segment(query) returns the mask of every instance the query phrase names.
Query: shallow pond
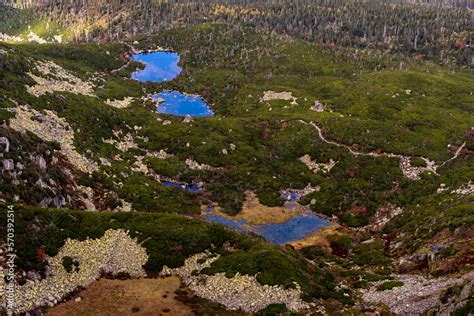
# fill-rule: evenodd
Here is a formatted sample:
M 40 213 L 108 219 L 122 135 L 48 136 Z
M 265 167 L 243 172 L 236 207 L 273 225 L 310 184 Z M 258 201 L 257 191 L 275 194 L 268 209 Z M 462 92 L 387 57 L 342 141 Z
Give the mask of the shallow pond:
M 200 186 L 192 184 L 182 184 L 178 182 L 166 181 L 162 181 L 161 184 L 165 186 L 182 189 L 188 191 L 195 192 L 200 190 L 201 188 Z
M 285 222 L 281 223 L 271 223 L 260 225 L 253 225 L 244 220 L 237 221 L 217 214 L 208 214 L 203 216 L 204 219 L 211 222 L 219 223 L 238 231 L 247 233 L 252 232 L 262 236 L 266 241 L 277 244 L 285 244 L 304 239 L 308 237 L 320 229 L 331 225 L 332 224 L 328 221 L 315 214 L 296 215 Z
M 293 191 L 289 191 L 283 194 L 282 193 L 282 198 L 286 201 L 297 201 L 301 198 L 300 197 L 297 192 Z
M 169 81 L 177 77 L 181 72 L 182 69 L 177 65 L 180 59 L 179 55 L 173 52 L 168 52 L 158 51 L 156 52 L 148 52 L 132 55 L 133 60 L 145 64 L 145 68 L 137 71 L 132 74 L 132 79 L 143 82 L 148 82 L 148 81 L 161 83 L 162 82 Z M 208 104 L 200 96 L 184 94 L 178 91 L 163 91 L 153 96 L 154 100 L 160 101 L 156 111 L 159 113 L 181 116 L 189 115 L 195 117 L 208 117 L 214 114 Z
M 267 241 L 278 244 L 284 244 L 307 238 L 321 228 L 329 226 L 330 222 L 314 214 L 308 214 L 306 215 L 301 215 L 295 216 L 283 223 L 267 223 L 269 224 L 255 226 L 255 232 L 264 237 Z

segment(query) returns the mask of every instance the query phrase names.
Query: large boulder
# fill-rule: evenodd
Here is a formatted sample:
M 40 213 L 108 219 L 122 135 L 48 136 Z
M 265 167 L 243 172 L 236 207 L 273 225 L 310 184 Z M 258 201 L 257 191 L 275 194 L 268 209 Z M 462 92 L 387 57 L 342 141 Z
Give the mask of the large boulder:
M 10 147 L 10 143 L 8 138 L 6 137 L 0 137 L 0 145 L 3 145 L 1 146 L 0 147 L 0 151 L 7 153 L 9 152 Z
M 14 169 L 14 161 L 11 159 L 4 159 L 2 163 L 3 164 L 3 168 L 1 168 L 5 171 L 13 171 Z

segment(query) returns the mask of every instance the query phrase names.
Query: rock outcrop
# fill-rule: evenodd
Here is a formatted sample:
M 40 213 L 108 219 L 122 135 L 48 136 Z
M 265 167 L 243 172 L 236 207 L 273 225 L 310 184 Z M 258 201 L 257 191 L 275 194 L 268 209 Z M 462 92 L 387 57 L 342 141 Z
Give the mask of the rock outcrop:
M 122 138 L 123 131 L 119 130 L 120 131 L 113 131 L 114 135 L 117 139 L 108 139 L 104 140 L 104 144 L 105 143 L 113 145 L 119 150 L 123 152 L 127 152 L 130 149 L 135 149 L 139 148 L 137 143 L 135 141 L 135 137 L 130 133 L 125 134 Z
M 310 307 L 310 305 L 301 300 L 301 290 L 298 284 L 295 283 L 295 289 L 285 289 L 280 286 L 276 286 L 263 285 L 258 282 L 255 276 L 241 275 L 238 272 L 233 278 L 227 278 L 224 273 L 219 273 L 212 275 L 198 274 L 202 269 L 210 267 L 212 263 L 218 259 L 220 255 L 215 255 L 208 253 L 199 253 L 185 260 L 184 266 L 175 269 L 171 269 L 165 266 L 160 275 L 177 275 L 181 277 L 186 285 L 198 296 L 224 305 L 228 310 L 241 310 L 248 313 L 254 313 L 259 311 L 272 304 L 285 304 L 290 311 L 296 312 Z
M 437 174 L 436 169 L 437 171 L 437 166 L 435 162 L 428 159 L 429 158 L 420 157 L 426 164 L 426 166 L 414 166 L 412 165 L 410 157 L 403 156 L 399 156 L 400 160 L 400 168 L 405 177 L 411 180 L 416 180 L 420 179 L 421 174 L 425 172 L 431 172 Z
M 338 163 L 331 159 L 326 163 L 319 163 L 315 161 L 312 160 L 310 156 L 307 154 L 299 158 L 299 162 L 300 161 L 306 165 L 309 169 L 315 173 L 316 173 L 320 171 L 324 173 L 327 173 Z
M 67 92 L 86 95 L 90 96 L 94 96 L 94 85 L 90 82 L 84 81 L 77 77 L 68 70 L 65 69 L 51 61 L 41 62 L 43 61 L 38 61 L 36 65 L 36 70 L 41 75 L 36 75 L 28 71 L 28 75 L 36 82 L 36 85 L 26 87 L 29 93 L 38 97 L 48 93 L 61 92 Z
M 432 309 L 437 309 L 441 304 L 439 298 L 442 291 L 451 286 L 461 284 L 467 281 L 472 281 L 474 274 L 471 273 L 459 278 L 429 278 L 419 275 L 394 275 L 396 280 L 403 282 L 403 285 L 389 290 L 379 291 L 376 288 L 385 281 L 374 282 L 369 290 L 362 290 L 363 300 L 376 304 L 381 303 L 389 307 L 393 313 L 404 315 L 421 315 Z
M 197 162 L 189 158 L 187 160 L 186 158 L 185 164 L 192 170 L 199 170 L 212 171 L 219 170 L 219 168 L 213 167 L 209 165 L 205 164 L 200 164 Z
M 61 147 L 60 151 L 67 158 L 69 162 L 82 172 L 89 173 L 98 169 L 98 165 L 76 151 L 74 144 L 74 132 L 68 122 L 63 118 L 58 117 L 55 113 L 49 110 L 45 110 L 45 115 L 27 106 L 19 106 L 11 110 L 16 114 L 14 118 L 10 119 L 10 127 L 19 132 L 24 132 L 29 131 L 45 141 L 51 142 L 54 141 L 59 143 Z
M 281 100 L 291 101 L 294 103 L 296 103 L 297 98 L 292 95 L 292 92 L 279 92 L 269 91 L 265 91 L 260 101 L 264 101 Z
M 317 112 L 323 112 L 325 109 L 326 108 L 324 104 L 318 101 L 316 101 L 312 107 L 310 109 Z
M 388 205 L 383 205 L 378 208 L 369 225 L 359 228 L 358 231 L 365 232 L 378 232 L 382 231 L 386 224 L 394 217 L 399 215 L 403 212 L 403 208 L 395 206 L 391 204 L 386 204 Z
M 456 189 L 451 192 L 452 194 L 465 195 L 469 195 L 474 194 L 474 183 L 471 181 L 468 182 L 457 189 Z
M 126 97 L 122 100 L 113 100 L 107 99 L 105 103 L 113 107 L 121 109 L 126 108 L 128 108 L 135 99 L 136 98 L 130 97 Z
M 103 273 L 112 274 L 126 273 L 132 277 L 141 277 L 146 275 L 143 266 L 148 261 L 148 256 L 144 248 L 142 247 L 123 230 L 108 230 L 100 239 L 88 239 L 81 241 L 67 239 L 65 243 L 56 256 L 47 258 L 50 269 L 49 275 L 45 279 L 34 281 L 29 280 L 22 286 L 16 284 L 15 297 L 15 313 L 21 313 L 29 311 L 40 306 L 53 305 L 80 286 L 86 286 L 100 277 Z M 64 258 L 69 258 L 77 264 L 68 273 L 64 263 Z

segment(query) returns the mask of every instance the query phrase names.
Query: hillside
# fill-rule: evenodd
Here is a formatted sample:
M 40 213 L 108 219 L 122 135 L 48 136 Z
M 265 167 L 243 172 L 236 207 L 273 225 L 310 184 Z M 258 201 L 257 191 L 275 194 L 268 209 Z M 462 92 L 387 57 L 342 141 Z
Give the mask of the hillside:
M 5 22 L 0 25 L 0 32 L 16 35 L 26 39 L 31 32 L 43 37 L 60 36 L 61 41 L 73 41 L 101 42 L 126 38 L 142 34 L 151 34 L 159 30 L 211 22 L 234 24 L 253 27 L 259 30 L 291 35 L 310 42 L 324 45 L 344 54 L 346 47 L 367 51 L 379 58 L 391 58 L 408 55 L 431 60 L 448 65 L 457 64 L 472 68 L 473 64 L 472 54 L 473 16 L 468 3 L 451 1 L 447 3 L 440 1 L 389 1 L 359 0 L 277 1 L 209 0 L 187 1 L 179 0 L 89 1 L 21 1 L 5 1 L 19 9 L 9 13 Z
M 95 11 L 84 5 L 84 20 L 64 16 L 62 8 L 44 7 L 38 12 L 2 8 L 1 32 L 10 31 L 0 44 L 0 199 L 2 223 L 7 223 L 14 209 L 17 291 L 17 312 L 39 309 L 53 314 L 80 309 L 80 298 L 89 303 L 88 291 L 101 292 L 107 281 L 92 282 L 99 277 L 150 282 L 173 282 L 175 295 L 156 302 L 164 310 L 175 303 L 190 314 L 355 314 L 367 312 L 404 313 L 455 312 L 464 316 L 472 305 L 474 137 L 474 75 L 466 63 L 446 63 L 437 57 L 416 58 L 416 52 L 400 52 L 378 47 L 355 49 L 358 44 L 348 42 L 336 47 L 302 35 L 305 30 L 282 31 L 269 20 L 247 20 L 253 9 L 244 8 L 245 14 L 217 16 L 206 23 L 199 19 L 181 22 L 179 15 L 194 17 L 181 9 L 193 5 L 165 1 L 148 5 L 167 6 L 180 14 L 157 10 L 174 24 L 160 18 L 159 26 L 141 31 L 156 16 L 144 16 L 142 25 L 129 25 L 126 18 L 88 35 L 75 27 L 88 19 L 98 21 Z M 162 82 L 130 80 L 138 73 L 149 66 L 135 60 L 139 54 L 158 51 L 177 54 L 176 77 Z M 201 117 L 172 115 L 159 111 L 168 103 L 161 93 L 171 91 L 199 99 L 213 111 Z M 294 218 L 305 223 L 317 216 L 319 229 L 289 242 L 276 242 L 267 235 Z M 104 17 L 121 12 L 139 14 L 143 11 L 112 3 Z M 471 52 L 456 50 L 444 45 L 450 60 Z M 25 25 L 32 23 L 34 34 L 44 41 L 29 41 Z M 437 12 L 452 17 L 468 13 L 447 8 Z M 8 224 L 0 232 L 2 242 L 9 245 Z M 133 313 L 148 310 L 145 303 L 135 308 Z M 43 20 L 42 12 L 52 12 L 50 21 Z M 460 19 L 456 27 L 471 31 Z M 4 247 L 5 263 L 11 249 Z M 449 29 L 450 17 L 441 17 Z M 210 217 L 235 229 L 214 223 Z M 233 25 L 234 19 L 246 21 Z M 222 4 L 211 2 L 214 9 Z

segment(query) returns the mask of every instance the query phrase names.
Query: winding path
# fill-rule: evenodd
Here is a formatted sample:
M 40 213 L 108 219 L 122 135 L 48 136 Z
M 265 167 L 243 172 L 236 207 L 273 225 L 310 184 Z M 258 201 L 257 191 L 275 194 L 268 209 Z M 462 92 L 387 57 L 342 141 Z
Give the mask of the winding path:
M 319 138 L 324 142 L 328 144 L 347 149 L 349 152 L 355 156 L 362 156 L 377 157 L 384 156 L 392 158 L 400 158 L 400 167 L 403 173 L 406 177 L 410 179 L 415 180 L 419 179 L 419 175 L 424 172 L 429 171 L 438 174 L 437 169 L 445 165 L 458 157 L 465 146 L 467 142 L 465 142 L 458 148 L 453 157 L 445 161 L 441 165 L 437 165 L 434 161 L 424 157 L 419 157 L 426 162 L 426 167 L 416 167 L 411 165 L 410 161 L 413 157 L 390 153 L 380 152 L 382 153 L 373 152 L 369 152 L 369 153 L 357 151 L 347 145 L 332 141 L 325 138 L 320 127 L 315 123 L 313 121 L 307 122 L 303 120 L 299 120 L 300 123 L 313 126 L 317 130 Z
M 399 155 L 391 153 L 378 153 L 374 152 L 366 153 L 357 151 L 351 148 L 350 146 L 332 141 L 326 139 L 323 134 L 321 128 L 312 121 L 308 123 L 302 120 L 299 120 L 299 122 L 313 126 L 318 132 L 319 137 L 323 142 L 340 147 L 346 148 L 349 152 L 356 156 L 362 155 L 363 156 L 378 157 L 383 156 L 400 158 L 407 157 L 405 156 Z
M 453 160 L 457 158 L 466 145 L 466 140 L 456 151 L 454 155 L 454 156 L 447 160 L 443 162 L 440 166 L 441 167 Z

